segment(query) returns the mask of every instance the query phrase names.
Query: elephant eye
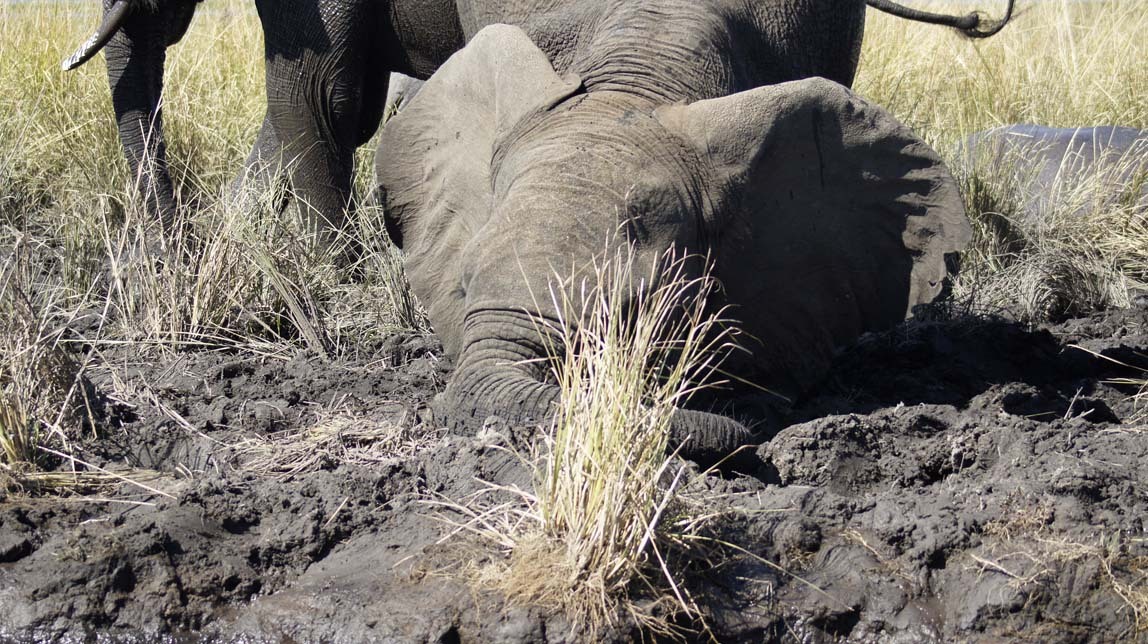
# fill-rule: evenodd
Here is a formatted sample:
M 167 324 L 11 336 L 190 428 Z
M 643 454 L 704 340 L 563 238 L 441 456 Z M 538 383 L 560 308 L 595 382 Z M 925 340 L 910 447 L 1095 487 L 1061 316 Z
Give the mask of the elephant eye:
M 664 199 L 664 195 L 661 195 L 647 183 L 641 182 L 632 185 L 625 191 L 623 212 L 630 218 L 640 217 L 655 212 L 658 208 L 658 202 Z
M 649 241 L 661 223 L 673 218 L 676 200 L 674 194 L 670 191 L 647 182 L 637 182 L 626 191 L 623 207 L 619 209 L 619 223 L 627 238 L 633 241 L 642 242 Z
M 640 222 L 644 220 L 646 225 L 653 225 L 657 222 L 668 224 L 681 221 L 686 207 L 679 192 L 672 188 L 669 182 L 655 183 L 642 181 L 634 184 L 632 188 L 626 192 L 626 202 L 623 211 L 626 218 Z

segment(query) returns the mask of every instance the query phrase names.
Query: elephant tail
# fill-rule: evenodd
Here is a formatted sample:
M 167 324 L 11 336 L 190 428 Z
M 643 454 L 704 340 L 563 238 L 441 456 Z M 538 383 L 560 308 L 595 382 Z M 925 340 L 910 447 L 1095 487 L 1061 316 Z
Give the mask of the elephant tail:
M 963 16 L 958 16 L 934 13 L 918 10 L 894 3 L 890 0 L 865 0 L 869 6 L 892 15 L 909 20 L 951 27 L 959 30 L 969 38 L 984 38 L 992 36 L 1000 32 L 1011 19 L 1013 14 L 1015 0 L 1009 0 L 1004 17 L 998 21 L 986 20 L 983 13 L 975 11 Z

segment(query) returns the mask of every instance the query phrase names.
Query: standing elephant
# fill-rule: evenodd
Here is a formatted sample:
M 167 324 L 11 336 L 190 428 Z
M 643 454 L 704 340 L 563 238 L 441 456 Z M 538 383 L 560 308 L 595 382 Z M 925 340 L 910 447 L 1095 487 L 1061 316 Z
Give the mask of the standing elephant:
M 564 13 L 552 23 L 486 27 L 430 79 L 414 99 L 384 129 L 376 164 L 388 231 L 403 249 L 408 277 L 456 369 L 440 402 L 452 425 L 474 427 L 493 414 L 516 424 L 547 419 L 560 392 L 547 380 L 542 320 L 554 322 L 560 315 L 547 295 L 554 274 L 593 263 L 614 231 L 622 230 L 636 252 L 636 271 L 645 276 L 668 248 L 712 259 L 721 299 L 744 330 L 748 358 L 725 366 L 742 380 L 763 383 L 776 390 L 798 392 L 824 375 L 835 349 L 866 331 L 890 327 L 939 293 L 946 274 L 944 256 L 965 246 L 971 234 L 960 193 L 937 153 L 889 115 L 847 90 L 861 16 L 845 18 L 836 47 L 819 51 L 802 45 L 803 32 L 778 34 L 796 23 L 772 23 L 768 5 L 739 2 L 733 5 L 652 0 L 642 3 L 620 2 L 601 12 Z M 747 427 L 725 416 L 680 408 L 672 421 L 671 442 L 693 457 L 711 459 L 750 439 Z M 545 25 L 580 23 L 572 38 L 548 36 Z M 824 29 L 842 14 L 822 11 L 811 25 Z
M 383 114 L 389 70 L 424 80 L 484 26 L 497 23 L 519 24 L 559 68 L 568 67 L 589 22 L 624 10 L 631 2 L 606 0 L 255 0 L 264 33 L 267 105 L 263 126 L 236 185 L 258 189 L 272 183 L 280 168 L 286 168 L 292 189 L 309 221 L 328 240 L 343 227 L 351 198 L 353 150 L 374 135 Z M 979 14 L 946 16 L 906 9 L 886 0 L 682 0 L 652 3 L 641 9 L 649 20 L 701 12 L 707 20 L 722 23 L 722 37 L 752 33 L 752 43 L 738 52 L 740 59 L 727 70 L 745 87 L 820 75 L 849 85 L 857 63 L 865 4 L 915 20 L 952 26 L 971 36 L 992 35 L 1009 20 L 1013 0 L 1003 21 L 984 21 Z M 148 209 L 170 230 L 177 210 L 168 169 L 160 109 L 165 49 L 179 40 L 188 28 L 198 0 L 104 0 L 104 19 L 97 32 L 63 63 L 69 69 L 80 65 L 106 45 L 108 75 L 120 137 L 133 175 L 138 175 Z M 626 44 L 641 50 L 641 41 Z M 690 82 L 688 75 L 674 83 Z
M 962 142 L 957 156 L 976 173 L 1010 180 L 1018 192 L 1017 197 L 1023 208 L 1021 225 L 1036 224 L 1056 210 L 1067 207 L 1080 216 L 1094 208 L 1110 206 L 1119 200 L 1131 199 L 1140 212 L 1148 213 L 1148 132 L 1129 127 L 1105 126 L 1070 128 L 1055 128 L 1037 125 L 1021 124 L 999 127 L 975 133 Z

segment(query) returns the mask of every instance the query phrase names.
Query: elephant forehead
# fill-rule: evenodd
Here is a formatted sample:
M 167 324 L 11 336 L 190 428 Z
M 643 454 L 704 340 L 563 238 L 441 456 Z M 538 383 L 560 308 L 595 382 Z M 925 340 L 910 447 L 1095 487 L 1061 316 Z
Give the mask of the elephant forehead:
M 681 188 L 689 181 L 655 166 L 622 163 L 604 154 L 553 161 L 522 171 L 496 196 L 491 214 L 476 237 L 476 241 L 521 254 L 541 253 L 555 258 L 586 257 L 601 252 L 610 240 L 621 238 L 637 243 L 665 247 L 675 242 L 697 238 L 701 211 L 688 191 Z
M 647 105 L 635 104 L 630 97 L 592 96 L 565 109 L 553 111 L 521 126 L 500 142 L 494 156 L 492 181 L 495 199 L 504 214 L 520 217 L 523 212 L 540 211 L 577 218 L 589 216 L 600 221 L 591 225 L 597 229 L 606 221 L 620 222 L 633 215 L 679 217 L 682 210 L 704 211 L 704 165 L 695 153 L 655 119 Z
M 707 98 L 729 91 L 735 86 L 741 65 L 731 35 L 735 27 L 728 11 L 713 2 L 684 2 L 680 0 L 654 0 L 642 2 L 613 2 L 573 59 L 572 66 L 592 92 L 616 91 L 662 102 Z
M 479 236 L 469 242 L 462 254 L 462 291 L 465 295 L 464 309 L 467 313 L 484 310 L 515 310 L 552 319 L 569 316 L 570 311 L 560 309 L 563 301 L 573 304 L 575 310 L 581 310 L 581 296 L 585 294 L 585 286 L 595 284 L 599 273 L 607 261 L 617 262 L 619 257 L 626 257 L 634 275 L 651 275 L 663 252 L 652 245 L 638 245 L 632 254 L 627 254 L 623 235 L 603 235 L 596 245 L 585 244 L 580 240 L 557 234 L 548 235 L 544 229 L 534 229 L 532 234 L 514 235 L 507 233 L 494 236 Z M 648 283 L 638 280 L 634 283 L 635 293 L 648 287 Z

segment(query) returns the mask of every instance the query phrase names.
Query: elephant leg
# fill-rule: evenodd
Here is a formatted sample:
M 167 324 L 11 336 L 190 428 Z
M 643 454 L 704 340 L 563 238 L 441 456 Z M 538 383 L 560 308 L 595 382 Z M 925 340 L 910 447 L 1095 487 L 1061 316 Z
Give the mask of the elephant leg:
M 353 147 L 329 134 L 328 127 L 320 125 L 321 113 L 307 108 L 289 111 L 273 110 L 270 116 L 277 135 L 281 138 L 283 153 L 291 188 L 291 193 L 307 232 L 314 235 L 322 247 L 333 244 L 344 231 L 351 202 L 353 163 Z
M 373 134 L 381 117 L 387 75 L 380 59 L 379 48 L 370 38 L 377 10 L 373 3 L 323 0 L 317 2 L 262 2 L 258 4 L 265 34 L 267 101 L 267 118 L 280 145 L 290 185 L 303 222 L 321 248 L 349 240 L 347 226 L 351 205 L 354 149 Z
M 175 229 L 178 209 L 168 167 L 161 106 L 164 64 L 168 43 L 183 33 L 169 34 L 164 28 L 172 21 L 165 15 L 157 17 L 142 12 L 131 16 L 122 29 L 117 32 L 106 46 L 107 72 L 115 116 L 123 149 L 147 215 L 159 221 L 166 238 L 172 238 Z M 182 30 L 190 20 L 189 11 L 183 21 Z
M 263 123 L 251 151 L 239 173 L 231 185 L 230 192 L 234 206 L 245 212 L 250 212 L 262 206 L 269 207 L 272 212 L 280 213 L 287 207 L 289 195 L 286 189 L 286 174 L 283 165 L 283 149 L 269 117 L 265 116 Z

